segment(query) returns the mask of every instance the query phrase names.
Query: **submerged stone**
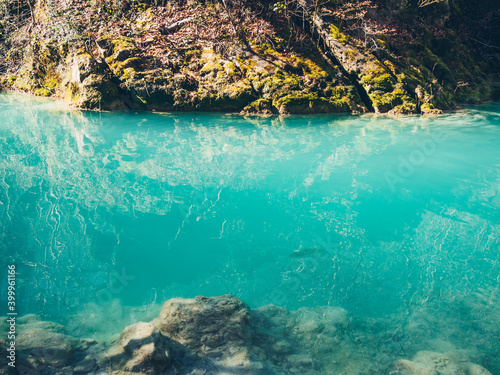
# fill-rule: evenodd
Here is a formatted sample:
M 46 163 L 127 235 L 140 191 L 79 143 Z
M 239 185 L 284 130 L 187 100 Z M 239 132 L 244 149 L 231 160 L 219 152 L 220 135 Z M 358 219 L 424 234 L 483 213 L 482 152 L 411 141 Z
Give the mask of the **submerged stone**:
M 484 375 L 492 375 L 489 371 L 479 365 L 469 362 L 468 359 L 459 353 L 439 353 L 427 351 L 420 351 L 413 357 L 411 361 L 404 359 L 400 359 L 394 363 L 392 374 L 399 375 Z
M 111 370 L 117 370 L 128 373 L 158 374 L 168 369 L 172 362 L 170 350 L 172 344 L 169 339 L 162 335 L 156 327 L 149 323 L 140 322 L 133 325 L 129 326 L 123 330 L 118 341 L 104 354 L 103 362 L 105 367 L 108 363 Z
M 21 331 L 17 337 L 16 344 L 20 353 L 29 356 L 32 360 L 28 361 L 35 367 L 40 367 L 40 372 L 42 368 L 47 368 L 62 367 L 70 363 L 73 357 L 75 342 L 73 338 L 62 334 L 48 331 L 38 328 Z
M 165 303 L 158 318 L 152 321 L 163 334 L 175 340 L 189 348 L 203 351 L 207 351 L 211 348 L 218 348 L 221 352 L 229 351 L 229 347 L 244 347 L 250 344 L 251 337 L 250 316 L 250 310 L 242 301 L 230 295 L 226 295 L 218 297 L 198 297 L 191 299 L 174 298 Z

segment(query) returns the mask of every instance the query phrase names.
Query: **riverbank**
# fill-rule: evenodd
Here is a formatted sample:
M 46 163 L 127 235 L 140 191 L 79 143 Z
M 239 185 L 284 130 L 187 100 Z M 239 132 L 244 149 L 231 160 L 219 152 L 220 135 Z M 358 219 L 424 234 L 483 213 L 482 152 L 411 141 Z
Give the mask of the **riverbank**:
M 118 6 L 106 1 L 89 2 L 69 1 L 61 5 L 45 0 L 32 5 L 28 3 L 5 9 L 2 37 L 4 46 L 0 52 L 0 84 L 3 88 L 23 91 L 64 100 L 77 108 L 104 110 L 209 111 L 255 114 L 366 112 L 405 114 L 416 113 L 436 113 L 457 107 L 457 103 L 478 103 L 496 98 L 498 94 L 497 56 L 480 55 L 469 38 L 474 29 L 471 19 L 467 30 L 457 30 L 459 21 L 467 16 L 467 9 L 458 1 L 445 0 L 423 7 L 416 2 L 400 1 L 373 4 L 369 1 L 354 6 L 350 3 L 327 3 L 320 7 L 306 1 L 284 3 L 250 2 L 239 0 L 228 2 L 207 2 L 185 1 L 136 3 L 131 1 Z M 21 16 L 5 18 L 7 13 L 16 11 Z

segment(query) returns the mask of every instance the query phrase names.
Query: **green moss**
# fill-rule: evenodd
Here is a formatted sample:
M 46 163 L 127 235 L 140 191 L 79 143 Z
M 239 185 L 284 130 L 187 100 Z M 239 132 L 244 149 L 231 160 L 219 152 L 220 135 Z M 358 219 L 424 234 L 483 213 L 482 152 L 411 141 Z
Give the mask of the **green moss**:
M 11 76 L 4 76 L 0 77 L 0 86 L 11 87 L 14 85 L 17 79 L 17 77 L 15 76 L 9 75 Z
M 408 95 L 407 92 L 400 88 L 396 88 L 393 92 L 385 93 L 378 91 L 370 94 L 373 106 L 377 110 L 375 111 L 383 113 L 393 110 L 393 113 L 415 113 L 417 108 L 415 100 Z
M 113 59 L 113 57 L 109 57 L 105 59 L 106 62 L 110 68 L 113 73 L 119 77 L 120 77 L 127 73 L 124 71 L 129 68 L 128 74 L 129 76 L 132 70 L 136 71 L 142 68 L 143 60 L 137 56 L 133 56 L 122 61 Z
M 329 90 L 324 92 L 329 94 L 328 99 L 339 107 L 342 108 L 342 112 L 347 111 L 349 107 L 352 110 L 357 110 L 361 104 L 361 100 L 359 97 L 357 89 L 353 86 L 336 86 Z
M 392 91 L 395 81 L 393 77 L 389 74 L 383 71 L 376 71 L 372 73 L 374 75 L 368 74 L 362 76 L 361 81 L 364 84 L 369 86 L 369 91 L 378 91 L 376 90 L 387 92 Z
M 292 60 L 293 62 L 293 66 L 301 70 L 303 75 L 307 76 L 311 80 L 321 80 L 326 78 L 330 75 L 324 69 L 311 59 L 306 57 L 300 56 L 294 56 Z
M 229 61 L 225 63 L 223 67 L 225 73 L 228 77 L 233 78 L 240 75 L 239 72 L 239 71 L 234 63 L 230 61 Z
M 278 109 L 280 113 L 304 113 L 302 114 L 319 113 L 346 112 L 350 110 L 349 106 L 344 103 L 338 102 L 333 102 L 323 97 L 321 97 L 316 93 L 299 92 L 281 97 L 273 101 L 273 105 Z
M 282 72 L 278 70 L 274 75 L 269 76 L 265 78 L 261 81 L 255 80 L 253 81 L 254 87 L 257 91 L 260 91 L 265 98 L 269 97 L 274 98 L 281 96 L 292 91 L 301 90 L 304 86 L 304 82 L 302 77 Z
M 409 102 L 403 102 L 405 103 L 395 106 L 391 111 L 390 109 L 389 113 L 394 114 L 414 114 L 417 112 L 417 108 L 415 103 Z
M 345 45 L 346 44 L 349 42 L 349 39 L 347 35 L 341 32 L 339 28 L 333 24 L 331 24 L 330 27 L 330 35 L 341 43 Z
M 126 37 L 122 37 L 118 39 L 113 39 L 110 41 L 112 46 L 112 58 L 115 60 L 122 61 L 131 56 L 136 54 L 140 51 L 134 43 L 133 39 Z
M 144 62 L 138 55 L 140 51 L 135 45 L 132 39 L 124 37 L 117 39 L 113 39 L 109 41 L 111 48 L 109 55 L 105 59 L 106 64 L 107 64 L 112 72 L 119 77 L 123 76 L 125 68 L 132 68 L 136 70 L 141 70 Z
M 356 59 L 356 54 L 355 50 L 349 49 L 347 51 L 346 49 L 343 53 L 346 57 L 353 60 Z
M 397 71 L 395 66 L 392 62 L 388 60 L 384 60 L 383 63 L 386 68 L 389 69 L 392 74 L 397 75 Z
M 254 101 L 248 105 L 243 109 L 243 112 L 249 114 L 271 114 L 272 112 L 272 104 L 271 100 L 261 98 Z
M 241 110 L 248 105 L 248 104 L 256 99 L 257 95 L 254 91 L 249 81 L 242 81 L 230 86 L 226 87 L 222 92 L 219 98 L 219 102 L 217 104 L 222 106 L 223 109 L 225 107 L 230 108 L 237 110 Z
M 439 114 L 443 113 L 443 111 L 439 109 L 434 108 L 434 106 L 430 103 L 426 103 L 421 106 L 421 112 L 424 114 Z
M 49 89 L 54 89 L 58 87 L 60 85 L 61 81 L 59 77 L 53 77 L 46 79 L 44 82 L 44 86 Z
M 435 77 L 441 82 L 448 81 L 452 80 L 453 75 L 448 67 L 438 56 L 431 52 L 428 48 L 424 48 L 422 52 L 422 63 L 426 68 L 430 70 Z
M 201 75 L 209 75 L 214 78 L 217 78 L 219 72 L 224 72 L 223 62 L 220 55 L 216 54 L 213 50 L 209 49 L 204 49 L 200 58 L 200 63 L 203 65 L 200 71 Z
M 381 39 L 376 39 L 376 42 L 379 48 L 383 48 L 383 49 L 387 48 L 387 42 Z
M 201 51 L 197 49 L 192 49 L 194 50 L 189 50 L 184 53 L 185 59 L 188 61 L 194 58 L 197 59 L 201 58 L 202 53 Z
M 131 68 L 125 68 L 122 73 L 122 78 L 126 80 L 131 80 L 135 79 L 136 73 L 135 69 Z
M 201 74 L 205 74 L 212 73 L 216 74 L 219 72 L 225 70 L 219 61 L 209 61 L 205 63 L 200 71 Z
M 51 95 L 51 90 L 50 90 L 46 88 L 38 88 L 34 90 L 34 94 L 38 96 L 40 96 L 47 97 Z
M 139 4 L 137 7 L 137 11 L 141 13 L 140 14 L 134 22 L 135 27 L 139 30 L 145 30 L 151 27 L 152 23 L 153 22 L 155 18 L 155 14 L 152 8 L 145 9 L 138 9 L 147 6 L 143 4 Z

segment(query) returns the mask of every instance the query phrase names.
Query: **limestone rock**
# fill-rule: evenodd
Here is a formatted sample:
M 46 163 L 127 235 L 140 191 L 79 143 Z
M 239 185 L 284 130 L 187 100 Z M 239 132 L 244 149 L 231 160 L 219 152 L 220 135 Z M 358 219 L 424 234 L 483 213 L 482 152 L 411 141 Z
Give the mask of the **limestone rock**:
M 192 349 L 200 349 L 228 347 L 234 346 L 243 347 L 247 345 L 251 339 L 250 318 L 250 310 L 242 301 L 231 295 L 225 295 L 218 297 L 198 297 L 190 299 L 175 298 L 167 301 L 164 305 L 158 318 L 152 321 L 163 334 Z
M 393 365 L 393 370 L 392 374 L 397 375 L 482 375 L 492 375 L 489 371 L 479 365 L 471 363 L 462 355 L 455 352 L 447 353 L 446 354 L 427 351 L 418 351 L 411 361 L 404 359 L 397 360 Z
M 253 328 L 251 324 L 251 314 L 249 308 L 239 299 L 230 295 L 225 295 L 218 297 L 197 297 L 193 299 L 174 298 L 165 303 L 158 318 L 153 321 L 162 333 L 199 354 L 212 364 L 213 369 L 206 374 L 259 374 L 269 373 L 266 366 L 254 352 L 255 348 L 253 344 Z
M 91 109 L 115 109 L 124 108 L 124 104 L 120 98 L 117 87 L 108 78 L 103 75 L 95 74 L 90 74 L 82 83 L 80 87 L 80 95 L 76 102 L 78 106 Z
M 111 80 L 104 64 L 97 62 L 95 58 L 83 49 L 78 49 L 68 61 L 69 70 L 62 85 L 64 92 L 63 96 L 67 98 L 77 107 L 92 109 L 101 109 L 108 110 L 124 108 L 124 104 L 120 96 L 118 88 Z
M 103 363 L 108 366 L 113 370 L 119 370 L 124 372 L 148 374 L 157 374 L 168 369 L 172 362 L 170 351 L 172 345 L 170 340 L 161 334 L 154 325 L 149 323 L 140 322 L 124 328 L 118 340 L 104 355 Z
M 47 367 L 61 367 L 70 363 L 73 357 L 74 351 L 75 340 L 72 338 L 63 334 L 47 331 L 39 328 L 35 328 L 21 331 L 18 335 L 16 341 L 16 349 L 23 355 L 30 357 L 35 361 L 37 361 Z
M 88 374 L 94 371 L 97 365 L 96 361 L 92 356 L 88 355 L 82 360 L 77 363 L 73 369 L 74 373 L 79 374 L 79 373 L 84 374 Z

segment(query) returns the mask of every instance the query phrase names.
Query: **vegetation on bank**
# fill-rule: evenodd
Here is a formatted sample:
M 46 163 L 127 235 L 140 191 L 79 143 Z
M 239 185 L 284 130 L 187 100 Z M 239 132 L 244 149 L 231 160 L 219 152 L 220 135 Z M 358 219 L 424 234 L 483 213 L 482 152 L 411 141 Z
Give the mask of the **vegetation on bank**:
M 494 0 L 473 3 L 463 0 L 386 0 L 382 1 L 304 0 L 271 1 L 229 0 L 200 1 L 190 0 L 120 0 L 64 0 L 0 0 L 0 83 L 1 87 L 66 99 L 77 107 L 92 109 L 117 109 L 121 108 L 176 111 L 214 111 L 256 113 L 310 113 L 353 112 L 432 113 L 456 107 L 458 102 L 476 103 L 498 97 L 499 28 L 495 18 L 499 13 Z

